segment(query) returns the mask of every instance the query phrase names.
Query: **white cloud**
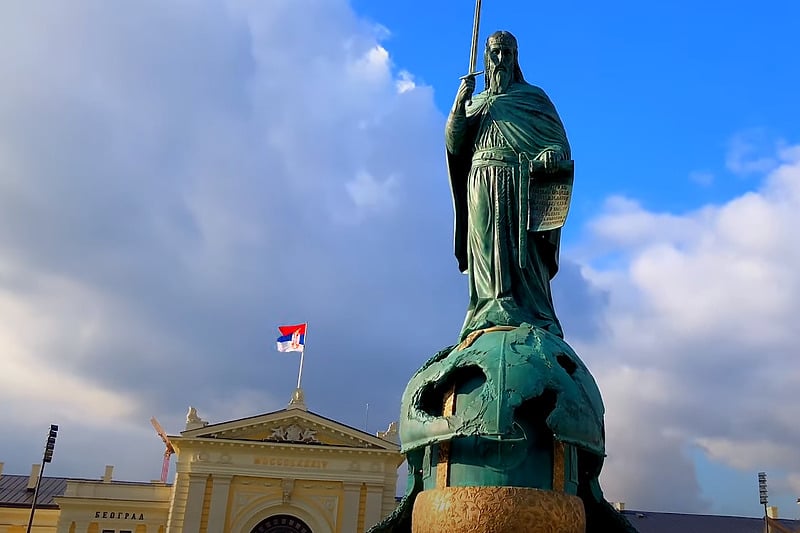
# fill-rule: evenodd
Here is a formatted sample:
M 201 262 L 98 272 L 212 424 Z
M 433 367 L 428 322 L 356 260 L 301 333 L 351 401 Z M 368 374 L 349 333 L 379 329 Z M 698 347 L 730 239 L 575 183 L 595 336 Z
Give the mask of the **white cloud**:
M 800 494 L 800 474 L 795 473 L 788 476 L 788 483 L 790 487 L 794 494 Z
M 679 246 L 683 245 L 689 237 L 705 225 L 704 211 L 700 211 L 690 218 L 667 213 L 652 213 L 645 210 L 635 200 L 618 196 L 612 196 L 606 200 L 603 212 L 589 223 L 593 234 L 607 246 L 620 246 L 623 250 L 634 249 L 662 242 L 672 242 Z
M 366 210 L 380 210 L 390 208 L 394 205 L 398 187 L 398 179 L 394 176 L 390 176 L 384 180 L 378 180 L 370 174 L 366 172 L 360 172 L 353 181 L 346 183 L 346 188 L 354 203 L 358 208 Z
M 399 77 L 395 84 L 398 92 L 402 93 L 410 91 L 416 88 L 416 84 L 414 78 L 412 74 L 406 71 L 402 71 L 399 73 Z
M 408 273 L 419 258 L 401 249 L 419 234 L 397 214 L 413 197 L 415 218 L 425 228 L 443 228 L 418 246 L 420 256 L 449 249 L 449 213 L 426 199 L 448 193 L 445 174 L 413 182 L 399 179 L 423 166 L 441 167 L 439 144 L 443 119 L 427 86 L 398 92 L 413 76 L 397 72 L 382 41 L 388 30 L 358 18 L 343 0 L 279 0 L 269 3 L 242 1 L 210 2 L 188 11 L 177 5 L 146 1 L 131 8 L 100 3 L 52 6 L 0 4 L 0 77 L 6 81 L 0 88 L 0 357 L 3 367 L 0 403 L 16 408 L 0 410 L 0 423 L 6 430 L 0 453 L 8 471 L 25 471 L 35 459 L 26 452 L 51 421 L 62 425 L 58 468 L 72 477 L 103 470 L 100 460 L 118 464 L 117 476 L 138 479 L 150 460 L 140 452 L 152 443 L 156 477 L 159 445 L 146 421 L 155 414 L 169 433 L 180 430 L 189 403 L 214 422 L 282 408 L 293 391 L 297 360 L 273 355 L 273 327 L 285 321 L 308 320 L 312 326 L 304 376 L 309 404 L 327 416 L 345 418 L 371 400 L 371 419 L 383 426 L 395 417 L 398 399 L 384 391 L 403 387 L 396 377 L 413 372 L 403 354 L 421 352 L 427 341 L 407 338 L 391 326 L 414 311 L 412 300 L 380 313 L 367 303 L 403 297 L 418 300 L 448 285 Z M 373 356 L 374 341 L 353 349 L 352 324 L 379 335 L 388 361 Z M 345 397 L 331 384 L 352 381 L 351 368 L 374 377 Z M 113 457 L 105 448 L 106 439 L 118 439 Z M 342 211 L 359 213 L 343 220 Z
M 800 314 L 800 236 L 794 229 L 800 226 L 800 160 L 796 147 L 787 147 L 767 159 L 773 160 L 772 169 L 757 189 L 719 205 L 710 205 L 682 214 L 648 212 L 631 199 L 611 198 L 602 214 L 587 227 L 598 262 L 607 253 L 622 258 L 609 265 L 585 269 L 586 276 L 609 296 L 603 317 L 605 336 L 575 344 L 594 371 L 606 399 L 609 451 L 609 460 L 604 476 L 607 495 L 636 507 L 664 510 L 665 500 L 676 510 L 701 510 L 705 508 L 687 451 L 698 445 L 708 459 L 740 470 L 773 467 L 789 480 L 800 472 L 800 430 L 795 421 L 800 370 L 796 364 L 796 347 L 800 340 L 795 318 Z M 652 488 L 656 478 L 665 492 Z M 670 492 L 683 495 L 682 500 L 666 495 Z
M 736 440 L 723 438 L 701 438 L 696 439 L 697 444 L 703 448 L 710 459 L 726 464 L 741 470 L 753 470 L 771 468 L 784 468 L 788 465 L 797 465 L 797 443 L 783 443 L 771 440 L 761 439 L 746 440 L 742 438 Z
M 389 54 L 387 50 L 380 45 L 376 45 L 364 53 L 361 57 L 349 65 L 351 75 L 358 80 L 371 83 L 383 83 L 390 79 L 391 74 L 390 69 Z
M 726 166 L 732 173 L 743 175 L 768 172 L 776 166 L 777 161 L 771 154 L 781 146 L 782 142 L 775 142 L 770 139 L 765 129 L 750 129 L 736 134 L 730 139 L 726 159 Z
M 25 289 L 25 299 L 0 287 L 0 347 L 2 353 L 2 375 L 3 385 L 0 389 L 0 404 L 20 406 L 6 412 L 4 416 L 14 423 L 27 425 L 38 417 L 85 423 L 99 429 L 111 422 L 131 415 L 140 407 L 134 395 L 116 390 L 88 375 L 70 373 L 71 362 L 92 358 L 93 349 L 102 344 L 102 337 L 107 334 L 109 305 L 98 295 L 69 281 L 41 276 L 35 286 Z

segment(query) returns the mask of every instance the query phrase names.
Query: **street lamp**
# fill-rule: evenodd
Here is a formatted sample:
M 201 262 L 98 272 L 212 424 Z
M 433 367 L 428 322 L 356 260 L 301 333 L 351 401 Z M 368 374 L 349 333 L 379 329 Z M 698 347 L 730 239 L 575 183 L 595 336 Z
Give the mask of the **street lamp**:
M 764 507 L 764 512 L 765 530 L 769 533 L 769 526 L 767 510 L 768 500 L 767 481 L 765 472 L 758 472 L 758 478 L 759 490 L 760 502 Z
M 58 425 L 51 424 L 44 451 L 41 469 L 40 469 L 32 501 L 29 522 L 27 528 L 27 533 L 30 533 L 32 527 L 38 494 L 43 476 L 44 473 L 45 463 L 51 463 L 58 430 Z

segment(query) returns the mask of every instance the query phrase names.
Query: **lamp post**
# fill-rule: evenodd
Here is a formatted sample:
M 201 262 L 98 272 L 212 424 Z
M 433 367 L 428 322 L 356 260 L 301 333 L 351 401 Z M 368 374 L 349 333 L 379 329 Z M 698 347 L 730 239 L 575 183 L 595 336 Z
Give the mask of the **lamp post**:
M 44 451 L 41 469 L 40 469 L 36 485 L 31 506 L 31 510 L 27 529 L 27 533 L 31 532 L 39 489 L 44 472 L 45 464 L 51 462 L 58 430 L 58 425 L 51 424 Z
M 768 502 L 767 481 L 765 472 L 759 472 L 758 475 L 759 492 L 760 498 L 760 502 L 764 507 L 764 511 L 765 531 L 768 533 L 770 532 L 767 509 Z

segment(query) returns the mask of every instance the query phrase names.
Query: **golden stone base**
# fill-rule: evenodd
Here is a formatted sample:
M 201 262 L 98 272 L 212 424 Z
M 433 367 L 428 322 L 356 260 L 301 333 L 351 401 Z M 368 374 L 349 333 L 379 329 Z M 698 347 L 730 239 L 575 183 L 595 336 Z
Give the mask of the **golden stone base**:
M 561 493 L 530 488 L 508 487 L 448 487 L 441 489 L 426 490 L 417 495 L 412 513 L 412 533 L 585 533 L 585 514 L 582 501 L 576 496 Z

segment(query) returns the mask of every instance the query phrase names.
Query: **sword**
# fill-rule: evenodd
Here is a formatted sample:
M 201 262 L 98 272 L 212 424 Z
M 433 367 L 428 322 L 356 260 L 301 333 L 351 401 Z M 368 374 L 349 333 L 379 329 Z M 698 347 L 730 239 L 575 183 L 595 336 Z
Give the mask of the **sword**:
M 518 227 L 519 236 L 518 241 L 518 262 L 520 269 L 525 269 L 527 265 L 528 247 L 527 239 L 528 235 L 528 226 L 530 209 L 529 204 L 531 166 L 530 165 L 531 161 L 526 153 L 523 152 L 519 154 L 519 180 Z
M 464 79 L 468 77 L 473 77 L 482 74 L 484 71 L 476 71 L 477 63 L 479 41 L 480 12 L 481 14 L 481 0 L 476 0 L 471 47 L 468 73 L 459 79 Z

